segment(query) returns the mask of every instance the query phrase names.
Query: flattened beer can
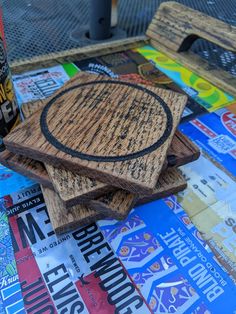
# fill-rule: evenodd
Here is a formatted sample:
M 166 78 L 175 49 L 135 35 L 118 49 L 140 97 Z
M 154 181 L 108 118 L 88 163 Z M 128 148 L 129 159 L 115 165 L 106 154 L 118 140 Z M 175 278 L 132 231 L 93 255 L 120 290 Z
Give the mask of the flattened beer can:
M 2 36 L 0 38 L 0 151 L 3 151 L 4 149 L 3 139 L 10 131 L 19 121 L 19 112 L 16 100 L 11 76 L 10 71 L 7 60 L 6 51 L 4 46 L 4 42 Z

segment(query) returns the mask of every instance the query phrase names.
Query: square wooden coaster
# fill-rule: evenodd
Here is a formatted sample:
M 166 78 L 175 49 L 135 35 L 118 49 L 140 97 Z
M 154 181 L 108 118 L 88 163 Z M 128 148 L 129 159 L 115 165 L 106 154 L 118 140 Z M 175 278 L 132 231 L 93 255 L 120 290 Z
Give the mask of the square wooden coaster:
M 187 99 L 185 96 L 165 90 L 124 82 L 110 78 L 80 73 L 63 86 L 48 102 L 44 109 L 37 112 L 27 121 L 14 129 L 4 140 L 8 149 L 16 153 L 22 154 L 41 161 L 50 163 L 58 167 L 66 167 L 67 169 L 112 185 L 115 185 L 131 192 L 147 194 L 152 192 L 165 160 L 167 150 L 170 144 Z
M 102 183 L 82 176 L 80 175 L 64 169 L 55 167 L 45 163 L 46 168 L 51 180 L 48 180 L 47 184 L 53 184 L 55 190 L 63 201 L 65 206 L 72 206 L 76 204 L 82 203 L 90 199 L 94 199 L 111 191 L 115 188 Z M 171 144 L 167 152 L 167 157 L 163 169 L 182 165 L 197 159 L 200 153 L 198 148 L 184 135 L 180 132 L 176 131 Z M 23 104 L 21 109 L 25 119 L 29 118 L 33 113 L 45 106 L 45 101 L 37 101 Z M 31 165 L 33 165 L 35 169 L 37 163 L 39 163 L 39 171 L 38 175 L 41 176 L 42 166 L 39 162 L 32 160 L 30 162 L 25 161 L 25 166 L 29 164 L 28 170 Z M 16 163 L 16 170 L 19 170 L 19 166 L 15 157 L 12 161 L 10 157 L 8 161 L 13 168 Z M 22 156 L 20 160 L 24 159 Z M 28 171 L 26 171 L 26 176 Z

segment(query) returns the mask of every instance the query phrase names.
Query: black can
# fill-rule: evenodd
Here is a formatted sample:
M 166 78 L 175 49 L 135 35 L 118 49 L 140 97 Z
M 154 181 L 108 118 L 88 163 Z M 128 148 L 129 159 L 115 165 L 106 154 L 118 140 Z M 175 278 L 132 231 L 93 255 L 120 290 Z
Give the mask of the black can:
M 4 45 L 3 39 L 0 36 L 0 151 L 3 151 L 4 149 L 3 139 L 10 131 L 19 121 L 19 111 L 15 96 L 11 75 L 7 59 L 6 51 Z

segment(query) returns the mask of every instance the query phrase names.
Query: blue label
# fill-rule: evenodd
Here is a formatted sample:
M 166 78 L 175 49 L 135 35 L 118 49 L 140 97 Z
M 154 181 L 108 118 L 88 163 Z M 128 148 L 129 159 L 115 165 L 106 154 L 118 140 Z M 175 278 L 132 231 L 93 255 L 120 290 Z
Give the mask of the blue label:
M 236 116 L 232 113 L 225 109 L 220 109 L 216 113 L 206 114 L 198 118 L 186 123 L 181 124 L 179 128 L 185 134 L 201 148 L 234 175 L 236 176 Z

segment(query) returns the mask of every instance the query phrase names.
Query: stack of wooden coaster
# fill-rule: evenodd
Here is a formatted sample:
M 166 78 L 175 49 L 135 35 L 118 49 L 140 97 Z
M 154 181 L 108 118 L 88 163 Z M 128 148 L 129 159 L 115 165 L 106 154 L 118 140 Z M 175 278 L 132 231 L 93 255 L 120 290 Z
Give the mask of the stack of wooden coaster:
M 80 72 L 47 100 L 23 105 L 22 109 L 26 120 L 3 139 L 7 149 L 0 156 L 0 162 L 40 182 L 52 224 L 56 233 L 62 233 L 74 227 L 100 219 L 108 217 L 118 219 L 124 219 L 135 204 L 142 204 L 177 192 L 186 188 L 186 182 L 176 167 L 195 160 L 199 157 L 199 151 L 185 136 L 176 130 L 186 103 L 186 96 L 151 86 L 144 86 L 105 77 Z

